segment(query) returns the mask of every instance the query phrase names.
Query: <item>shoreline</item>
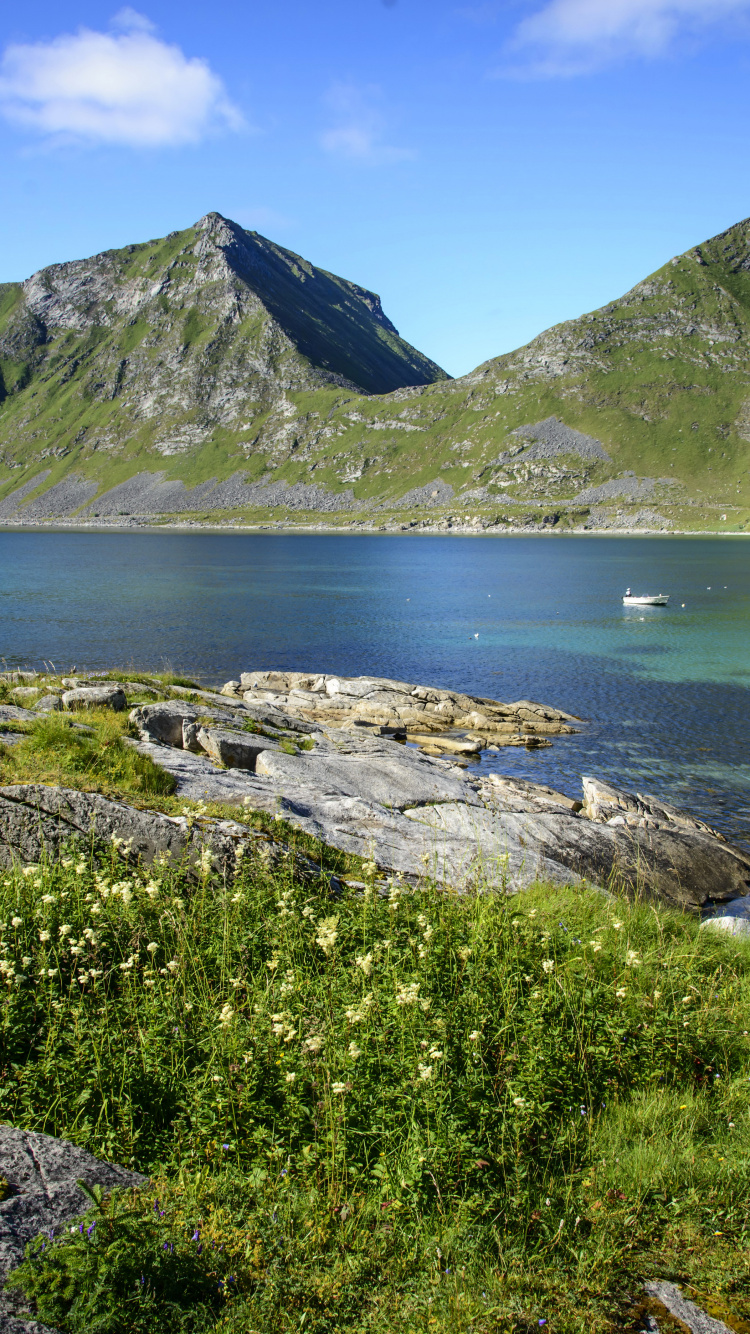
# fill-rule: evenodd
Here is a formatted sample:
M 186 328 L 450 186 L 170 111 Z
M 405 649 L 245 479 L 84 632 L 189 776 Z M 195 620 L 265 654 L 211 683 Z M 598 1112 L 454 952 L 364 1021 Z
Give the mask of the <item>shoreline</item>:
M 168 523 L 138 521 L 112 523 L 102 522 L 74 522 L 58 519 L 24 523 L 0 522 L 0 532 L 64 531 L 97 532 L 145 532 L 151 534 L 162 532 L 206 532 L 214 534 L 272 534 L 295 535 L 448 537 L 461 536 L 500 538 L 530 537 L 566 538 L 573 537 L 694 537 L 749 538 L 750 531 L 668 528 L 584 528 L 562 529 L 532 526 L 526 528 L 489 526 L 485 528 L 470 524 L 435 525 L 428 527 L 397 523 L 375 527 L 355 522 L 349 525 L 311 524 L 296 524 L 274 520 L 249 524 L 191 521 Z

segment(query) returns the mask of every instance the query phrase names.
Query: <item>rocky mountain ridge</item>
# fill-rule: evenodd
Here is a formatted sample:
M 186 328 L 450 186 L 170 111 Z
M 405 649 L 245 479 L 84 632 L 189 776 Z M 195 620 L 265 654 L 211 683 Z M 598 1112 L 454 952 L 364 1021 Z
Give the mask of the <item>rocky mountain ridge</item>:
M 0 409 L 0 521 L 152 519 L 180 514 L 199 520 L 333 516 L 335 522 L 408 520 L 409 527 L 472 521 L 497 527 L 711 527 L 739 531 L 750 523 L 750 220 L 675 258 L 614 303 L 546 331 L 526 346 L 453 381 L 398 336 L 373 293 L 323 271 L 214 213 L 192 228 L 156 242 L 41 271 L 22 285 L 1 290 L 0 345 L 4 400 Z

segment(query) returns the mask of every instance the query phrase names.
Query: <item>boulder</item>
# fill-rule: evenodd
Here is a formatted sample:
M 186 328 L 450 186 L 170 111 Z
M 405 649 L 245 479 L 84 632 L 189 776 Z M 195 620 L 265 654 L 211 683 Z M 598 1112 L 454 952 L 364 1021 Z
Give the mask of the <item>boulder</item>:
M 672 805 L 665 803 L 654 797 L 618 789 L 600 779 L 583 775 L 582 782 L 584 795 L 583 814 L 595 822 L 608 822 L 621 816 L 625 825 L 636 825 L 644 823 L 658 827 L 670 827 L 698 832 L 723 842 L 723 835 L 705 822 Z
M 195 706 L 179 701 L 167 701 L 152 705 L 138 706 L 130 712 L 130 722 L 136 726 L 141 735 L 149 740 L 161 742 L 169 746 L 181 748 L 183 744 L 183 723 L 194 723 L 198 715 L 198 711 Z
M 26 702 L 32 702 L 40 695 L 40 689 L 37 687 L 28 686 L 24 687 L 17 687 L 12 692 L 13 699 L 22 705 Z
M 137 1187 L 147 1179 L 143 1175 L 98 1160 L 84 1150 L 64 1140 L 38 1133 L 0 1125 L 0 1177 L 5 1178 L 10 1188 L 8 1198 L 0 1201 L 0 1289 L 4 1286 L 7 1275 L 22 1261 L 26 1244 L 41 1233 L 56 1234 L 91 1205 L 77 1183 L 82 1180 L 89 1188 L 98 1185 L 107 1190 Z M 18 1318 L 25 1306 L 21 1293 L 0 1292 L 0 1329 L 5 1334 L 43 1334 L 45 1327 L 35 1321 Z
M 84 686 L 65 691 L 62 696 L 63 707 L 70 710 L 85 709 L 111 709 L 117 711 L 123 711 L 127 705 L 125 693 L 119 684 L 107 684 L 98 686 Z
M 236 768 L 256 771 L 258 757 L 268 751 L 279 752 L 279 743 L 259 734 L 234 732 L 217 728 L 200 726 L 195 735 L 196 744 L 212 759 L 226 768 Z
M 37 713 L 48 713 L 62 711 L 63 705 L 61 697 L 56 694 L 48 694 L 43 696 L 35 703 L 34 708 Z

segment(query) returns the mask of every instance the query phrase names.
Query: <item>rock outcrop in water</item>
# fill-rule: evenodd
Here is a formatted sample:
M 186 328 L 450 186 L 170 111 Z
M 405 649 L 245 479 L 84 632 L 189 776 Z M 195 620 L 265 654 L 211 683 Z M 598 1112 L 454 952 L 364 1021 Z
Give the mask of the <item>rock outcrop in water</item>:
M 538 741 L 553 727 L 560 736 L 572 730 L 563 712 L 524 701 L 516 705 L 381 678 L 344 678 L 321 674 L 250 672 L 227 684 L 222 693 L 173 687 L 183 698 L 142 703 L 130 712 L 138 749 L 174 777 L 178 793 L 187 800 L 207 800 L 271 813 L 329 845 L 374 861 L 382 870 L 413 883 L 426 875 L 457 889 L 483 886 L 515 891 L 540 878 L 563 883 L 583 881 L 605 888 L 614 886 L 722 920 L 721 925 L 740 930 L 750 915 L 750 858 L 703 823 L 652 797 L 620 791 L 586 776 L 582 802 L 546 787 L 488 772 L 459 753 L 463 744 L 481 749 L 490 737 Z M 0 789 L 0 858 L 37 861 L 45 847 L 55 854 L 68 837 L 131 840 L 132 855 L 147 861 L 165 853 L 179 860 L 195 861 L 204 842 L 231 875 L 239 842 L 259 837 L 233 821 L 201 821 L 195 825 L 90 794 L 21 783 Z M 406 744 L 415 733 L 424 740 L 419 746 Z

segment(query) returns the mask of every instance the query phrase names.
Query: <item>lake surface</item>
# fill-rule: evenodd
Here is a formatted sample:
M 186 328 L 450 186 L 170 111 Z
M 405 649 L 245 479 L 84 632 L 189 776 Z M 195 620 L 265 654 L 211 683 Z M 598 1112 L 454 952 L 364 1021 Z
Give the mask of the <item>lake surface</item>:
M 750 845 L 750 542 L 719 538 L 368 536 L 6 530 L 0 532 L 0 654 L 9 668 L 52 661 L 58 669 L 170 668 L 213 685 L 252 669 L 276 668 L 387 676 L 510 700 L 528 698 L 555 705 L 584 719 L 581 733 L 535 753 L 508 748 L 483 756 L 482 764 L 580 795 L 580 773 L 592 773 L 684 805 Z M 623 609 L 621 598 L 627 584 L 637 591 L 670 593 L 668 609 Z

